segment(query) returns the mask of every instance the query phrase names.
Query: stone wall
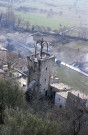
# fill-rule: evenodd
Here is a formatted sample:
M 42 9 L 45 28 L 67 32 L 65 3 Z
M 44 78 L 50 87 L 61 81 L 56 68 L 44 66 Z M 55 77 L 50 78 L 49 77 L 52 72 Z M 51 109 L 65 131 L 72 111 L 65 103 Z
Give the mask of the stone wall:
M 50 79 L 52 75 L 53 67 L 54 69 L 55 57 L 53 56 L 49 56 L 51 57 L 48 57 L 40 59 L 33 59 L 29 57 L 28 58 L 28 68 L 29 72 L 28 79 L 28 84 L 33 80 L 35 80 L 37 83 L 37 89 L 41 94 L 45 96 L 46 95 L 51 93 L 49 93 L 50 85 Z
M 39 80 L 40 85 L 39 89 L 41 92 L 41 93 L 46 95 L 49 94 L 50 85 L 50 81 L 53 70 L 54 69 L 55 57 L 49 57 L 49 58 L 42 60 L 40 60 L 40 64 L 41 62 L 40 67 L 40 82 Z
M 39 77 L 40 75 L 38 62 L 35 61 L 30 59 L 29 57 L 28 60 L 28 72 L 29 70 L 28 75 L 28 86 L 29 84 L 32 80 L 35 80 L 37 83 L 37 85 L 39 81 Z
M 65 98 L 61 96 L 56 92 L 55 99 L 55 104 L 57 107 L 65 109 L 66 102 L 66 98 Z
M 76 112 L 74 111 L 81 112 L 79 111 L 84 111 L 85 103 L 86 103 L 86 99 L 82 99 L 78 96 L 75 95 L 70 92 L 69 91 L 66 103 L 66 109 L 70 111 L 72 113 Z

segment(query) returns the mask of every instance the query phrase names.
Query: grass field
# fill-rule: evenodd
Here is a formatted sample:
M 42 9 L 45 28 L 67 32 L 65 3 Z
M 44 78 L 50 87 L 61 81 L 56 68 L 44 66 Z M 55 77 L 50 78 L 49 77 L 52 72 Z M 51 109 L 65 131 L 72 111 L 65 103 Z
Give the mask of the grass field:
M 72 47 L 74 49 L 81 49 L 86 45 L 80 44 L 78 44 Z
M 53 30 L 58 30 L 60 29 L 60 25 L 61 23 L 62 27 L 66 26 L 67 27 L 78 26 L 88 28 L 88 17 L 87 19 L 88 11 L 87 4 L 86 0 L 79 0 L 81 1 L 76 3 L 78 4 L 75 6 L 74 7 L 75 1 L 73 0 L 58 0 L 48 0 L 50 1 L 44 0 L 45 1 L 39 0 L 25 0 L 23 1 L 12 2 L 11 5 L 11 9 L 15 10 L 15 14 L 22 17 L 24 20 L 25 21 L 29 21 L 32 27 L 32 25 L 44 26 L 45 28 L 49 27 Z M 18 10 L 20 7 L 24 7 L 28 9 L 32 8 L 33 9 L 32 11 L 24 12 L 22 10 L 18 12 Z M 48 14 L 51 8 L 52 12 L 53 10 L 53 15 L 52 15 L 49 17 L 47 17 Z M 42 14 L 41 10 L 45 10 L 47 12 L 43 12 Z M 0 1 L 1 4 L 4 4 L 4 2 Z M 60 12 L 62 12 L 62 15 L 60 15 Z M 7 7 L 2 6 L 5 8 Z M 36 8 L 37 10 L 37 11 L 35 10 Z M 2 8 L 1 10 L 3 10 Z M 8 6 L 8 3 L 7 4 Z
M 23 21 L 29 21 L 32 27 L 32 25 L 44 26 L 45 28 L 49 27 L 53 30 L 59 30 L 60 29 L 60 25 L 61 23 L 62 27 L 67 26 L 67 27 L 71 27 L 74 26 L 69 23 L 70 24 L 68 24 L 64 22 L 62 22 L 57 19 L 50 18 L 42 16 L 31 14 L 33 13 L 28 14 L 30 13 L 19 12 L 15 11 L 15 13 L 16 15 L 21 17 L 21 18 L 25 20 Z
M 69 69 L 69 68 L 62 65 L 60 66 L 58 66 L 55 73 L 57 77 L 59 77 L 61 81 L 62 82 L 66 84 L 67 84 L 72 87 L 76 90 L 79 90 L 87 94 L 88 94 L 88 77 L 85 76 L 71 69 Z
M 79 44 L 78 44 L 72 47 L 74 49 L 81 49 L 88 45 L 88 43 L 84 42 Z

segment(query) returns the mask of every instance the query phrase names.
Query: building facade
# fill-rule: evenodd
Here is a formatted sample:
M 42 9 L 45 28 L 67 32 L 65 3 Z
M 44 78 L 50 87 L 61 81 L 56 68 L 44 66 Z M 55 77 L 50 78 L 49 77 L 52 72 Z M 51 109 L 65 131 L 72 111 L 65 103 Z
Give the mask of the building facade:
M 55 57 L 47 53 L 43 52 L 42 53 L 42 59 L 40 55 L 41 54 L 37 54 L 35 58 L 35 55 L 33 55 L 29 57 L 27 57 L 28 63 L 28 69 L 29 73 L 28 74 L 28 86 L 34 79 L 36 82 L 36 88 L 40 94 L 41 93 L 43 96 L 46 96 L 50 94 L 50 81 L 52 73 L 52 69 L 54 68 L 55 61 Z

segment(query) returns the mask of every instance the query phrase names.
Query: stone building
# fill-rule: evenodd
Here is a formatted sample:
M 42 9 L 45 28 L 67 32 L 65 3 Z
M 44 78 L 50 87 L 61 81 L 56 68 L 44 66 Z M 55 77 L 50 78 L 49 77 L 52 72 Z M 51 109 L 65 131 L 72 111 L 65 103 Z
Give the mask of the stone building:
M 6 49 L 0 45 L 0 66 L 2 69 L 2 65 L 6 62 L 7 58 L 7 49 Z
M 34 79 L 36 82 L 36 91 L 37 89 L 40 94 L 41 92 L 41 95 L 46 96 L 50 94 L 50 81 L 52 73 L 53 67 L 54 69 L 55 57 L 45 52 L 42 52 L 42 58 L 40 53 L 36 54 L 36 58 L 35 55 L 29 56 L 27 57 L 28 63 L 28 69 L 29 73 L 28 78 L 28 86 Z
M 74 115 L 75 111 L 81 112 L 80 111 L 84 112 L 84 111 L 88 112 L 88 105 L 87 107 L 88 99 L 88 95 L 85 94 L 77 90 L 78 91 L 71 89 L 73 88 L 69 88 L 67 87 L 66 89 L 66 85 L 64 89 L 64 87 L 62 87 L 63 89 L 60 88 L 60 84 L 55 85 L 57 84 L 51 84 L 52 91 L 55 92 L 54 101 L 54 102 L 57 107 L 65 109 L 71 113 L 73 113 Z
M 71 113 L 73 113 L 78 110 L 79 111 L 84 112 L 86 108 L 86 112 L 87 110 L 86 104 L 88 101 L 88 95 L 85 94 L 79 91 L 71 90 L 73 91 L 68 92 L 68 94 L 66 102 L 66 108 L 68 111 L 69 109 Z
M 27 57 L 28 65 L 28 81 L 27 88 L 28 86 L 26 93 L 28 98 L 28 95 L 31 96 L 30 93 L 34 91 L 36 91 L 41 95 L 44 97 L 47 96 L 52 97 L 54 104 L 60 108 L 66 109 L 66 108 L 71 111 L 73 110 L 73 114 L 75 110 L 75 109 L 82 110 L 84 109 L 88 98 L 88 96 L 87 96 L 81 92 L 80 91 L 76 91 L 74 90 L 70 87 L 69 86 L 62 83 L 61 84 L 59 79 L 54 77 L 52 79 L 52 72 L 54 68 L 55 64 L 55 58 L 54 56 L 49 54 L 47 49 L 47 52 L 43 52 L 43 41 L 41 41 L 41 49 L 40 53 L 36 53 L 36 47 L 35 50 L 35 54 Z
M 50 86 L 52 90 L 52 92 L 54 96 L 53 97 L 54 103 L 57 107 L 65 109 L 67 97 L 68 96 L 68 92 L 71 91 L 72 88 L 69 86 L 65 84 L 58 82 L 60 83 L 55 82 L 53 83 L 51 83 Z

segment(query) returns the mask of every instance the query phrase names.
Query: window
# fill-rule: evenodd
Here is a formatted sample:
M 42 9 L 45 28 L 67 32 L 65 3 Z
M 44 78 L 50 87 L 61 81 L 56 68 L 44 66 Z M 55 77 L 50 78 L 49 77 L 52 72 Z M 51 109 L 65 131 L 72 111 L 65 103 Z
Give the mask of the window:
M 62 108 L 62 105 L 59 105 L 60 108 Z
M 46 69 L 47 71 L 47 66 Z
M 47 90 L 45 93 L 45 96 L 47 96 Z
M 46 82 L 46 79 L 45 80 Z

